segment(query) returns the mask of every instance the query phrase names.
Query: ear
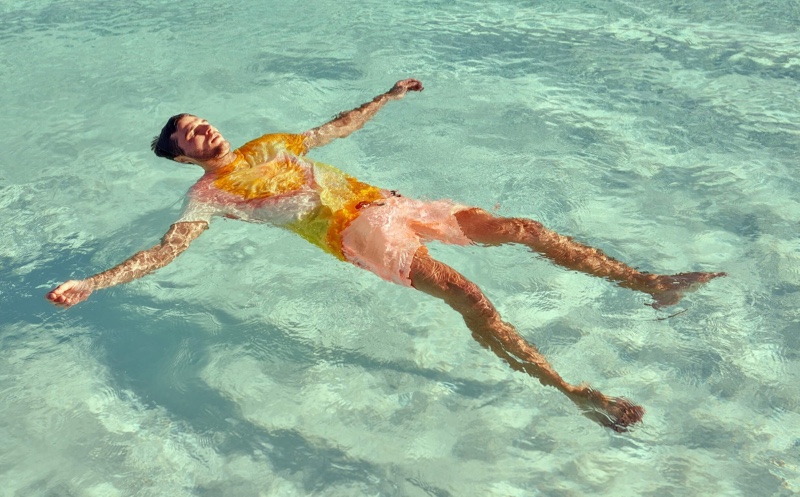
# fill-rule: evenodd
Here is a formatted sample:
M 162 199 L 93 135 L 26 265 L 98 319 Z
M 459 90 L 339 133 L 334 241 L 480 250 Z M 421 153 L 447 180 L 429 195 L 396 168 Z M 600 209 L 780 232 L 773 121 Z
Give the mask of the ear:
M 179 155 L 180 156 L 176 156 L 173 160 L 176 162 L 187 164 L 197 164 L 197 162 L 193 159 L 187 156 Z

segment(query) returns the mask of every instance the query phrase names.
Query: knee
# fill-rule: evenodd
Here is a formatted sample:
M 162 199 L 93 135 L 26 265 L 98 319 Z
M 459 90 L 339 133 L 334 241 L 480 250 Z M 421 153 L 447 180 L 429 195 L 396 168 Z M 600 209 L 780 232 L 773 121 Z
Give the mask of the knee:
M 449 292 L 454 303 L 458 302 L 457 306 L 463 309 L 465 315 L 481 316 L 481 319 L 485 319 L 496 314 L 494 307 L 477 284 L 463 278 L 449 282 Z

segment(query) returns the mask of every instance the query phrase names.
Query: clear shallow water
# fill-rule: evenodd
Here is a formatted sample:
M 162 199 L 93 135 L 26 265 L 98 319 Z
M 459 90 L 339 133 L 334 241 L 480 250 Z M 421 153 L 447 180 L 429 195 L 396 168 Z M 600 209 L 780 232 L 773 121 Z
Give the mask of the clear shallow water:
M 733 2 L 601 2 L 534 4 L 523 2 L 318 2 L 311 10 L 276 2 L 245 2 L 233 8 L 209 2 L 16 2 L 0 5 L 1 144 L 0 169 L 0 348 L 0 481 L 3 495 L 789 495 L 800 490 L 799 339 L 800 256 L 797 160 L 799 153 L 800 12 L 793 1 L 744 5 Z M 138 282 L 94 294 L 90 301 L 67 311 L 56 311 L 41 298 L 55 283 L 100 271 L 155 243 L 178 214 L 181 196 L 198 172 L 152 157 L 148 144 L 168 116 L 185 110 L 210 118 L 235 145 L 266 131 L 303 131 L 363 102 L 407 75 L 422 79 L 427 90 L 386 108 L 363 130 L 314 154 L 364 180 L 417 197 L 447 197 L 513 215 L 527 215 L 648 271 L 723 270 L 730 273 L 665 313 L 643 306 L 647 298 L 579 274 L 565 272 L 515 246 L 492 249 L 433 247 L 434 253 L 479 283 L 509 321 L 545 352 L 563 376 L 636 401 L 647 408 L 644 424 L 632 433 L 615 435 L 584 419 L 564 397 L 511 370 L 472 340 L 460 319 L 441 303 L 343 264 L 279 230 L 220 220 L 172 265 Z

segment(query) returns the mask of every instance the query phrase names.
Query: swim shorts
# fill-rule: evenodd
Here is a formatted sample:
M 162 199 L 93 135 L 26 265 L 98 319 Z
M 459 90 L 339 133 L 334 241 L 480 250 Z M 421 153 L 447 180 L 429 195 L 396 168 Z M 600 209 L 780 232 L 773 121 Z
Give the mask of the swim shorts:
M 344 257 L 350 262 L 358 266 L 369 270 L 386 280 L 406 286 L 411 286 L 410 273 L 412 260 L 416 252 L 426 242 L 434 240 L 449 244 L 468 245 L 473 242 L 464 235 L 455 217 L 456 213 L 469 207 L 442 200 L 427 202 L 397 196 L 383 199 L 364 208 L 363 212 L 342 232 L 342 247 Z

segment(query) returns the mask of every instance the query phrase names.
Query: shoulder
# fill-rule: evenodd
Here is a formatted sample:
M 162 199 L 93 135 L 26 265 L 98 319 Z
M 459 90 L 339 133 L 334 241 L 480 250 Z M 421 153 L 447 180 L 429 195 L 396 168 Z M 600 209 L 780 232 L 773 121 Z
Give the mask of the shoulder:
M 197 221 L 209 223 L 211 219 L 217 212 L 214 201 L 216 192 L 212 182 L 209 177 L 204 176 L 190 188 L 184 197 L 181 216 L 176 223 Z

